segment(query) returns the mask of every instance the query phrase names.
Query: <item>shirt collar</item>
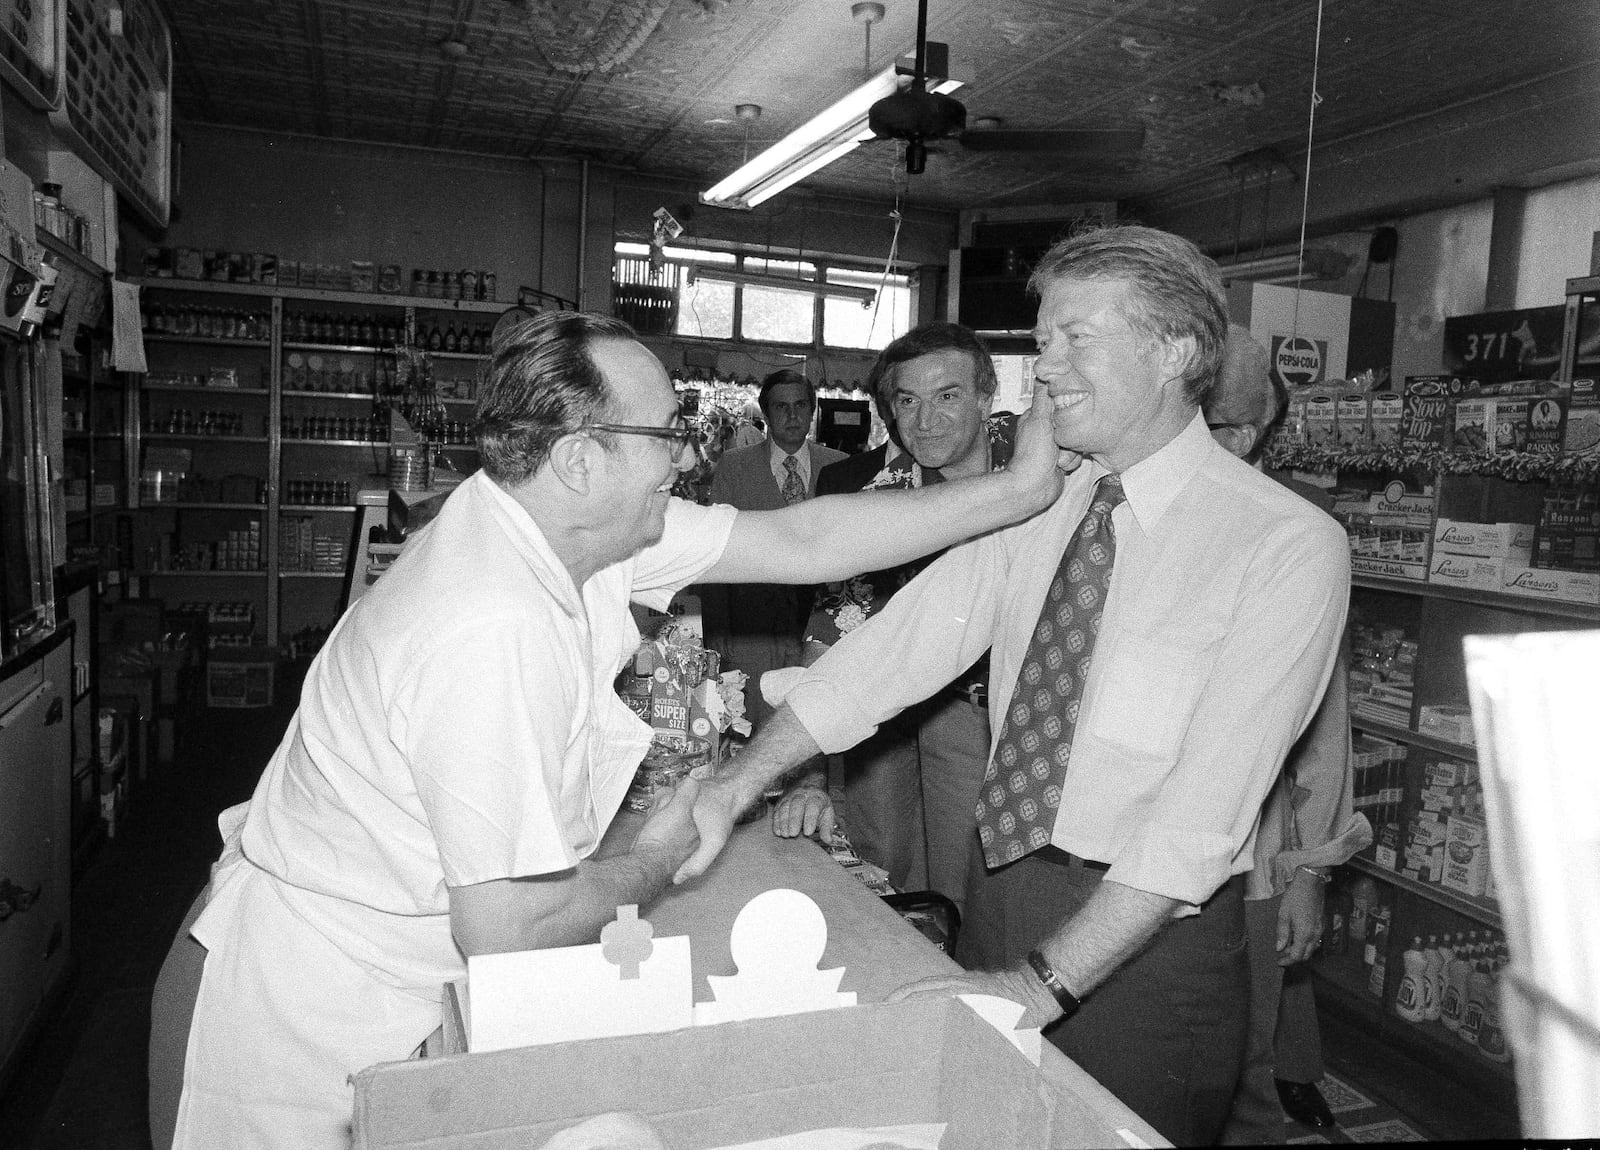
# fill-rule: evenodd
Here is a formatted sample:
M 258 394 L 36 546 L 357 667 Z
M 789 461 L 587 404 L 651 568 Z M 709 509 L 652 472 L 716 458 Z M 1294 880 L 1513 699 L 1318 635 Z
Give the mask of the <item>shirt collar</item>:
M 1127 504 L 1141 530 L 1151 532 L 1173 501 L 1211 454 L 1221 449 L 1212 437 L 1202 414 L 1197 413 L 1178 435 L 1154 453 L 1122 472 L 1121 477 Z
M 774 441 L 769 438 L 770 458 L 771 465 L 775 472 L 781 470 L 783 466 L 783 462 L 791 453 L 785 451 Z M 793 453 L 799 466 L 803 469 L 808 465 L 809 438 Z
M 581 590 L 576 586 L 568 569 L 550 546 L 540 527 L 526 509 L 508 492 L 481 471 L 466 479 L 462 485 L 474 484 L 482 477 L 481 489 L 495 514 L 505 526 L 508 537 L 531 571 L 561 607 L 574 617 L 582 619 L 584 612 Z

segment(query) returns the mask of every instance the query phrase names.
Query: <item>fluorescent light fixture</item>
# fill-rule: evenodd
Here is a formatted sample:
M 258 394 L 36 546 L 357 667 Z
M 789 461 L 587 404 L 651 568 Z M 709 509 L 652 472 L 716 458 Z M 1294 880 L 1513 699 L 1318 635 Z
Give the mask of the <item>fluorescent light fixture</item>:
M 1335 249 L 1308 248 L 1302 253 L 1294 250 L 1273 255 L 1229 261 L 1217 261 L 1223 279 L 1289 285 L 1311 280 L 1333 280 L 1344 278 L 1354 257 Z
M 686 269 L 685 284 L 689 285 L 700 279 L 784 290 L 799 291 L 826 297 L 858 300 L 865 306 L 870 306 L 876 301 L 877 293 L 875 289 L 807 280 L 803 280 L 774 275 L 726 270 L 713 266 L 703 268 L 691 265 Z
M 897 91 L 901 78 L 896 64 L 881 72 L 733 172 L 730 176 L 700 194 L 701 204 L 749 210 L 839 158 L 874 136 L 868 126 L 868 115 L 873 104 Z M 947 95 L 962 86 L 961 80 L 943 79 L 929 85 L 929 90 Z

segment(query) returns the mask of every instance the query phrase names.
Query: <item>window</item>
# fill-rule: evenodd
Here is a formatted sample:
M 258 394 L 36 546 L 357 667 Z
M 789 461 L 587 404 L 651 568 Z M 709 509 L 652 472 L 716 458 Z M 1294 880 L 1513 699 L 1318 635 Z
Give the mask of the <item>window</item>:
M 877 292 L 876 299 L 870 303 L 839 297 L 823 297 L 823 341 L 826 346 L 878 350 L 911 328 L 911 296 L 908 276 L 888 275 L 843 268 L 829 268 L 827 274 L 827 282 L 845 286 L 870 288 Z
M 615 244 L 614 287 L 617 314 L 632 323 L 643 334 L 664 334 L 798 346 L 877 350 L 911 327 L 911 278 L 861 266 L 824 265 L 821 261 L 781 259 L 705 249 L 666 247 L 666 265 L 652 269 L 649 263 L 650 249 L 641 243 Z M 835 285 L 852 293 L 851 297 L 827 295 L 817 284 Z M 864 292 L 875 293 L 871 303 L 853 297 Z M 778 281 L 795 281 L 793 289 Z

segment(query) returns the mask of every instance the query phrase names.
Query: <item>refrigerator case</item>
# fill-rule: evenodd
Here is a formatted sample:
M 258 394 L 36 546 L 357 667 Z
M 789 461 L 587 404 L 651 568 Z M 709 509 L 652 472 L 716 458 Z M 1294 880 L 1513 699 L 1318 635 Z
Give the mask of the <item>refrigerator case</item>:
M 0 292 L 0 660 L 8 659 L 51 631 L 55 622 L 53 591 L 53 524 L 45 405 L 36 336 L 46 303 L 48 286 L 37 275 L 12 260 L 0 257 L 5 283 Z

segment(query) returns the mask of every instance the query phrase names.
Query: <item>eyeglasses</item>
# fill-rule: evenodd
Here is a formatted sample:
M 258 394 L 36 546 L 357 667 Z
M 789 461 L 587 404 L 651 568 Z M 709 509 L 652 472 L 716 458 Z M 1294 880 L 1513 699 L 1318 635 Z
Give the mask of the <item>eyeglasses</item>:
M 698 432 L 693 428 L 684 426 L 674 427 L 657 427 L 604 423 L 585 424 L 580 430 L 600 431 L 617 434 L 641 436 L 671 441 L 671 460 L 674 466 L 680 466 L 684 461 L 686 454 L 697 463 L 702 456 L 702 447 Z

